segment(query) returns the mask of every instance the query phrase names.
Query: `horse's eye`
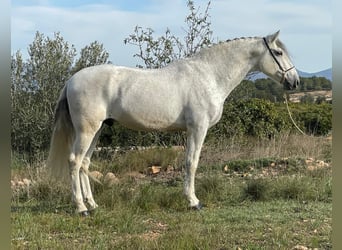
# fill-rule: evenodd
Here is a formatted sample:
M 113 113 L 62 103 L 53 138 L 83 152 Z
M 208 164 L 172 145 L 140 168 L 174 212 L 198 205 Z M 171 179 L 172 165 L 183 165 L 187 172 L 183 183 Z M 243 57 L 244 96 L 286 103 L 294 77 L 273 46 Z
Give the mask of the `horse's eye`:
M 273 53 L 277 56 L 282 56 L 283 54 L 284 53 L 280 50 L 273 50 Z

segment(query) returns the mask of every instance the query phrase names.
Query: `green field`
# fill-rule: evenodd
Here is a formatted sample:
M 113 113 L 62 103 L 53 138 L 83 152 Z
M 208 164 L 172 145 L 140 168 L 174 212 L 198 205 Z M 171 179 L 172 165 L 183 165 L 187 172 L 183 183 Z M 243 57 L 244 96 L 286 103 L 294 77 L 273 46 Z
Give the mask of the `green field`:
M 196 179 L 196 194 L 206 206 L 202 211 L 190 211 L 182 194 L 183 180 L 182 160 L 185 152 L 167 148 L 157 148 L 140 151 L 119 152 L 111 155 L 96 154 L 93 169 L 105 173 L 111 171 L 118 177 L 118 182 L 111 186 L 93 183 L 95 199 L 99 205 L 99 209 L 88 217 L 81 217 L 74 214 L 69 186 L 62 183 L 54 184 L 46 177 L 42 163 L 28 164 L 22 159 L 16 156 L 12 166 L 12 181 L 29 178 L 32 182 L 29 186 L 13 187 L 11 211 L 12 230 L 11 243 L 12 249 L 306 249 L 331 249 L 332 212 L 331 142 L 325 138 L 284 135 L 280 138 L 266 141 L 254 140 L 231 141 L 205 144 Z M 148 168 L 153 165 L 161 165 L 161 172 L 149 175 Z

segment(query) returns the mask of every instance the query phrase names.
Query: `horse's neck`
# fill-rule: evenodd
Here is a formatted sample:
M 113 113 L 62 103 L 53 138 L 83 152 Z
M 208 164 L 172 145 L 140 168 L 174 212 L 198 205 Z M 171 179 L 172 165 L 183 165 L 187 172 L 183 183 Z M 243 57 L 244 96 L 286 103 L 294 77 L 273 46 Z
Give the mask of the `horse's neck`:
M 215 75 L 217 87 L 222 94 L 222 98 L 226 99 L 227 97 L 234 88 L 239 85 L 249 72 L 256 70 L 257 58 L 253 57 L 252 52 L 256 50 L 258 45 L 258 40 L 254 38 L 249 39 L 241 39 L 234 41 L 227 42 L 220 44 L 208 49 L 207 53 L 204 53 L 204 57 L 212 71 Z M 212 52 L 208 50 L 213 50 Z

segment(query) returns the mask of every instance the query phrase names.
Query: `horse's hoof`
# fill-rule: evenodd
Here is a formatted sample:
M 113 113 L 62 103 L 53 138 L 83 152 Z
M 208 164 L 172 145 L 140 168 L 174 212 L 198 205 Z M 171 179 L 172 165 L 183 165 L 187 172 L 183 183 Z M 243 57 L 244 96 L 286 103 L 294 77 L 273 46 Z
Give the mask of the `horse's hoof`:
M 199 203 L 196 205 L 191 207 L 192 210 L 198 211 L 202 210 L 204 206 L 202 205 L 204 204 Z
M 84 211 L 80 212 L 80 215 L 83 217 L 88 217 L 89 216 L 89 212 L 87 211 Z

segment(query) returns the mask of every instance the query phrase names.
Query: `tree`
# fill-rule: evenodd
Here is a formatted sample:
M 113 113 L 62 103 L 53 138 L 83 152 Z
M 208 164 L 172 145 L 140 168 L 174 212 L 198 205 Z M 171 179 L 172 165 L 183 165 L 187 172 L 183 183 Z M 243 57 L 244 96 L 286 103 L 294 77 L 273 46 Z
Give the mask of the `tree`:
M 84 68 L 95 65 L 104 64 L 108 62 L 109 53 L 105 50 L 103 44 L 101 44 L 97 41 L 93 41 L 89 46 L 85 46 L 81 51 L 81 56 L 76 62 L 74 67 L 72 71 L 74 73 Z
M 184 41 L 182 43 L 182 39 L 172 35 L 171 31 L 167 28 L 164 35 L 156 38 L 153 37 L 154 30 L 148 27 L 145 31 L 142 27 L 137 26 L 134 28 L 134 32 L 125 39 L 124 38 L 124 43 L 133 45 L 137 47 L 139 51 L 135 54 L 133 56 L 142 60 L 145 66 L 137 64 L 137 67 L 158 68 L 162 67 L 177 59 L 187 57 L 199 51 L 202 47 L 210 45 L 212 42 L 212 32 L 209 11 L 210 3 L 212 2 L 209 1 L 203 14 L 199 12 L 200 9 L 195 7 L 193 0 L 188 0 L 187 5 L 189 9 L 189 13 L 185 20 L 186 25 Z
M 70 75 L 70 69 L 72 66 L 75 53 L 74 47 L 69 45 L 57 32 L 53 39 L 49 38 L 45 38 L 43 34 L 37 32 L 33 43 L 29 45 L 28 51 L 29 57 L 25 63 L 19 50 L 12 58 L 12 85 L 11 89 L 12 105 L 12 131 L 11 135 L 12 139 L 12 145 L 16 150 L 28 152 L 34 154 L 41 148 L 47 148 L 51 130 L 54 107 L 59 91 L 62 87 L 65 81 Z
M 27 153 L 34 158 L 36 154 L 48 148 L 50 140 L 51 131 L 53 122 L 54 110 L 59 94 L 64 85 L 66 80 L 76 71 L 84 67 L 101 63 L 106 63 L 109 54 L 104 50 L 102 45 L 97 42 L 91 44 L 82 49 L 81 56 L 75 63 L 76 50 L 75 47 L 64 40 L 60 33 L 55 33 L 53 38 L 45 37 L 42 33 L 37 32 L 33 42 L 29 46 L 28 50 L 29 58 L 24 61 L 20 51 L 17 51 L 12 57 L 11 65 L 12 69 L 11 100 L 12 105 L 11 120 L 11 131 L 12 149 L 22 153 Z
M 209 9 L 211 2 L 209 1 L 203 14 L 199 13 L 199 7 L 197 10 L 192 0 L 188 0 L 187 5 L 190 12 L 186 18 L 185 21 L 187 25 L 185 40 L 185 46 L 184 44 L 185 49 L 183 53 L 184 57 L 190 56 L 200 50 L 201 48 L 212 44 L 212 35 L 213 33 L 211 29 L 211 24 L 210 20 Z
M 134 34 L 129 35 L 129 37 L 124 40 L 124 44 L 131 44 L 137 46 L 139 50 L 139 52 L 133 55 L 133 56 L 141 59 L 145 65 L 136 65 L 137 67 L 142 68 L 144 67 L 149 68 L 159 68 L 164 66 L 168 64 L 174 60 L 182 57 L 182 49 L 183 45 L 178 38 L 171 34 L 170 30 L 168 28 L 165 32 L 165 35 L 157 38 L 153 38 L 154 31 L 150 28 L 147 28 L 145 31 L 142 27 L 136 26 L 134 29 Z

